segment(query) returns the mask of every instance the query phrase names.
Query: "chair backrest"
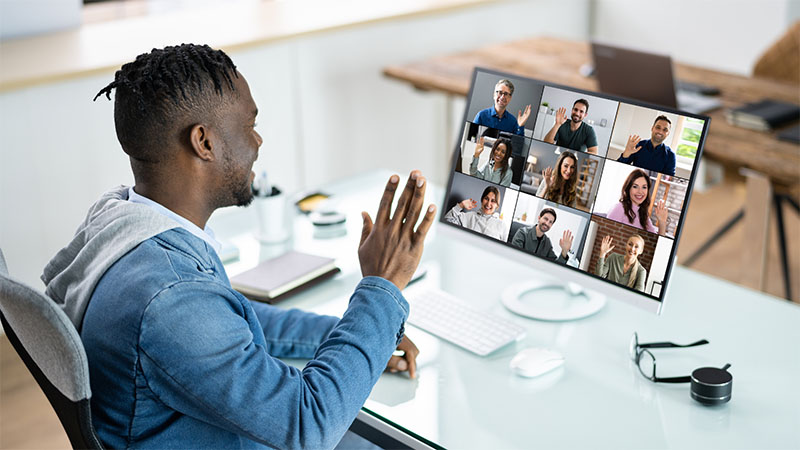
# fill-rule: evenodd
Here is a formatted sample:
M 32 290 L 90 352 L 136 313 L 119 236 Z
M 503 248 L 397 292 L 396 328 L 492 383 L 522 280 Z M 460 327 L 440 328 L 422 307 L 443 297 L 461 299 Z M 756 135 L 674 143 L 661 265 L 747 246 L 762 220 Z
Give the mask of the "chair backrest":
M 753 76 L 760 77 L 796 84 L 800 84 L 800 20 L 798 20 L 774 43 L 764 52 L 755 64 L 753 70 Z
M 95 432 L 91 420 L 89 375 L 87 358 L 79 335 L 67 316 L 52 300 L 28 286 L 9 277 L 4 258 L 0 249 L 0 321 L 9 340 L 47 397 L 58 416 L 74 448 L 104 448 Z

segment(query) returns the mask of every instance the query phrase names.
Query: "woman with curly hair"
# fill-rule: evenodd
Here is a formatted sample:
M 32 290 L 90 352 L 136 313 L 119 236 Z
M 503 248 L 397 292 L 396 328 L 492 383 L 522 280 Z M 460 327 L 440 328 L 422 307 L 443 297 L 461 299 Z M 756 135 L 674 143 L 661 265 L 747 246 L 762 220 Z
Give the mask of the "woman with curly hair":
M 482 137 L 478 140 L 469 172 L 472 176 L 507 187 L 511 185 L 512 171 L 509 166 L 509 161 L 512 150 L 512 145 L 510 140 L 506 138 L 497 138 L 492 146 L 489 161 L 480 172 L 478 169 L 479 158 L 484 149 L 484 138 Z

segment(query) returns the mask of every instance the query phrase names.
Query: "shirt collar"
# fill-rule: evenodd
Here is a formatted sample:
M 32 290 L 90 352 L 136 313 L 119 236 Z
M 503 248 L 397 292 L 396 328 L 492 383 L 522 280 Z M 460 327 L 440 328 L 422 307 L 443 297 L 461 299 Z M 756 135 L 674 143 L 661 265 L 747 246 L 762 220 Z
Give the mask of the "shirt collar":
M 491 107 L 492 112 L 492 116 L 497 117 L 502 120 L 507 112 L 505 109 L 502 116 L 498 114 L 494 106 Z
M 128 189 L 128 200 L 134 203 L 146 205 L 158 213 L 177 222 L 182 227 L 197 237 L 203 240 L 211 246 L 218 255 L 222 246 L 220 242 L 216 240 L 213 230 L 206 225 L 205 229 L 201 229 L 196 225 L 183 217 L 177 214 L 158 203 L 135 192 L 133 186 Z
M 537 240 L 537 242 L 540 238 L 537 233 L 538 225 L 539 224 L 536 224 L 532 226 L 532 232 L 531 234 L 533 239 Z M 543 232 L 543 238 L 545 234 Z
M 653 142 L 652 139 L 648 139 L 647 142 L 650 147 L 655 150 L 657 150 L 661 148 L 666 146 L 665 142 L 663 142 L 660 144 L 656 146 Z

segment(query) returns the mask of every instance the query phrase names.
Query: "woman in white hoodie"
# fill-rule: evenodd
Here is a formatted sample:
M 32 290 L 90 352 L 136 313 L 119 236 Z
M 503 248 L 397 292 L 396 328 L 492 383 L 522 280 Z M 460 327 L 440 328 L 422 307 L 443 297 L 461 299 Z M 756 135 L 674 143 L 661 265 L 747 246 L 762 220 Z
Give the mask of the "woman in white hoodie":
M 478 202 L 471 198 L 463 200 L 457 204 L 449 211 L 445 214 L 445 220 L 449 222 L 478 232 L 497 239 L 506 240 L 506 231 L 503 223 L 496 211 L 498 209 L 501 199 L 500 193 L 497 187 L 489 185 L 483 192 L 481 199 L 481 205 L 480 209 L 474 210 L 478 206 Z

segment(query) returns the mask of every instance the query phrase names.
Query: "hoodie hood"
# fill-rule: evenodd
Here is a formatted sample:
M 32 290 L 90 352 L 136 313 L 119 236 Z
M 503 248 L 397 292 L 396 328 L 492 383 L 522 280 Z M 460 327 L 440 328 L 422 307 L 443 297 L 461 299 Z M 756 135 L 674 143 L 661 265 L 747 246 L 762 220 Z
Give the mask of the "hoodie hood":
M 53 259 L 47 264 L 41 277 L 46 286 L 46 293 L 60 306 L 80 333 L 85 310 L 99 280 L 112 265 L 123 256 L 142 242 L 167 230 L 180 227 L 177 222 L 158 213 L 145 205 L 128 202 L 128 186 L 120 186 L 103 194 L 100 198 L 89 210 L 85 219 L 78 228 L 71 242 L 57 253 Z

